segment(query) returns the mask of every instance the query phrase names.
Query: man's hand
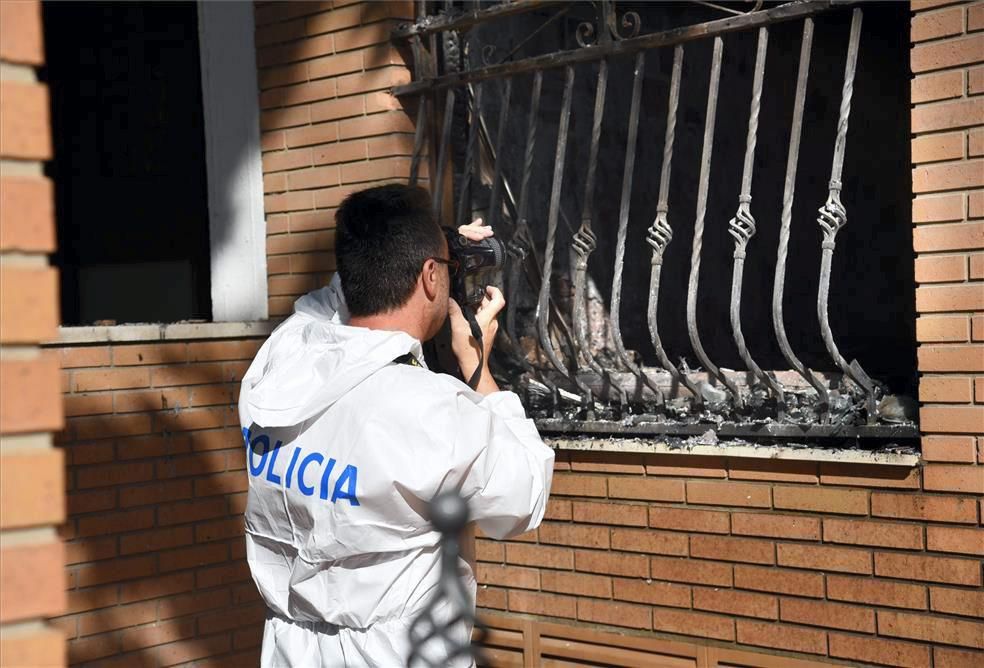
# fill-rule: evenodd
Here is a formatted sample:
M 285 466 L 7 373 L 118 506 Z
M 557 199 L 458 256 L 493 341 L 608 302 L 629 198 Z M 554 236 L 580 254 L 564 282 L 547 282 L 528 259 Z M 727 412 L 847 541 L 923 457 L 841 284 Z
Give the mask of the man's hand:
M 476 311 L 475 318 L 482 332 L 482 351 L 483 367 L 476 391 L 482 394 L 498 391 L 498 387 L 491 375 L 488 366 L 489 357 L 498 328 L 497 316 L 505 305 L 505 300 L 499 288 L 488 286 L 484 298 Z M 471 334 L 470 326 L 456 301 L 450 299 L 449 304 L 452 350 L 458 361 L 464 379 L 470 378 L 479 364 L 480 350 L 478 342 Z
M 478 218 L 467 225 L 459 226 L 458 230 L 459 234 L 472 241 L 480 241 L 494 235 L 492 228 L 484 226 L 483 218 Z

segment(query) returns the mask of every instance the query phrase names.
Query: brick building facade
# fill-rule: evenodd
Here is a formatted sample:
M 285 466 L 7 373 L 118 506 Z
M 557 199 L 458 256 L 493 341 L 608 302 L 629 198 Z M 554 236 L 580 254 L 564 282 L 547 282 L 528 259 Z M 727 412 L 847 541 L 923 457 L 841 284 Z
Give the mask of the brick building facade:
M 912 179 L 923 460 L 915 467 L 685 455 L 559 452 L 548 518 L 539 531 L 502 543 L 478 537 L 479 604 L 491 620 L 490 654 L 503 664 L 559 660 L 640 665 L 658 658 L 686 665 L 806 665 L 825 661 L 937 667 L 979 665 L 984 647 L 984 427 L 984 4 L 926 0 L 912 3 Z M 241 521 L 247 480 L 235 406 L 239 380 L 271 323 L 175 325 L 57 332 L 55 280 L 45 258 L 55 245 L 50 187 L 40 168 L 51 156 L 44 85 L 36 82 L 43 55 L 39 3 L 3 2 L 0 6 L 2 217 L 2 504 L 3 665 L 56 665 L 63 660 L 52 626 L 66 639 L 69 664 L 255 666 L 264 614 L 244 561 Z M 413 4 L 335 2 L 255 3 L 255 30 L 267 247 L 268 305 L 272 323 L 290 312 L 294 300 L 332 275 L 333 210 L 352 188 L 408 177 L 414 123 L 387 89 L 410 80 L 402 56 L 389 41 L 390 30 L 413 15 Z M 56 398 L 59 364 L 63 402 Z

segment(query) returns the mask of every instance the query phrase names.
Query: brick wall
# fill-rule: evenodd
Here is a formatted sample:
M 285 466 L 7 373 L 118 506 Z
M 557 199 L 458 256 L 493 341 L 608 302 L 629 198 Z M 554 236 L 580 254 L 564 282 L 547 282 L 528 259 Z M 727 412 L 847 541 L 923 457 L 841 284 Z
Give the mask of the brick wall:
M 397 23 L 413 16 L 412 2 L 336 2 L 258 3 L 256 10 L 256 40 L 260 94 L 265 206 L 268 224 L 269 311 L 272 318 L 290 313 L 296 297 L 326 283 L 334 269 L 333 242 L 334 211 L 348 192 L 379 182 L 408 179 L 413 143 L 413 123 L 387 89 L 411 79 L 400 53 L 389 43 L 389 33 Z
M 210 666 L 256 665 L 264 612 L 245 562 L 242 513 L 245 506 L 247 476 L 236 407 L 239 383 L 262 338 L 55 347 L 50 350 L 59 357 L 67 426 L 58 438 L 65 453 L 68 520 L 62 527 L 68 583 L 67 614 L 52 621 L 68 639 L 68 658 L 72 664 L 170 666 L 213 656 Z
M 64 643 L 56 630 L 44 623 L 44 617 L 61 612 L 65 607 L 63 549 L 53 526 L 64 518 L 63 467 L 61 451 L 52 448 L 51 432 L 62 427 L 57 361 L 41 353 L 37 343 L 54 335 L 58 322 L 57 272 L 48 266 L 47 255 L 55 250 L 52 186 L 42 173 L 43 162 L 51 158 L 47 87 L 37 81 L 37 70 L 44 62 L 40 2 L 0 2 L 0 245 L 0 508 L 0 661 L 5 665 L 65 665 Z
M 912 91 L 913 233 L 916 269 L 923 464 L 916 468 L 665 455 L 560 453 L 547 519 L 539 530 L 504 544 L 478 539 L 481 607 L 646 635 L 668 634 L 810 657 L 903 666 L 980 666 L 984 660 L 984 591 L 981 571 L 984 542 L 984 270 L 984 4 L 937 1 L 912 2 Z

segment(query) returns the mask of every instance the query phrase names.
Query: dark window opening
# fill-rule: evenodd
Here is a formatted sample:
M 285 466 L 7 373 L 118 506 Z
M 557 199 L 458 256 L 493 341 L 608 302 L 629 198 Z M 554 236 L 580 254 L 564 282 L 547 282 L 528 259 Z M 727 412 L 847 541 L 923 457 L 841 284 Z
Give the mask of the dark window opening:
M 45 77 L 50 88 L 54 152 L 49 174 L 55 185 L 58 250 L 54 259 L 61 272 L 62 323 L 72 325 L 198 320 L 211 318 L 209 238 L 204 129 L 196 4 L 192 2 L 154 3 L 59 2 L 43 4 L 46 57 Z

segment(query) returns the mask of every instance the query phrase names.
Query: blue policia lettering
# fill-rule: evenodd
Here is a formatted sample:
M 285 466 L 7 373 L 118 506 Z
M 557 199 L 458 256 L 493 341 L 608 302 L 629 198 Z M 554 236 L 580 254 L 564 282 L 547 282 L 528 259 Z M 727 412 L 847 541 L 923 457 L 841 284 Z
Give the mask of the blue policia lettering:
M 259 434 L 254 437 L 249 429 L 243 427 L 242 431 L 249 472 L 252 477 L 292 490 L 296 480 L 296 487 L 303 496 L 313 496 L 316 488 L 305 481 L 306 470 L 313 464 L 324 465 L 319 486 L 319 498 L 329 502 L 329 490 L 332 489 L 330 499 L 331 504 L 345 499 L 353 506 L 361 505 L 357 496 L 358 470 L 356 466 L 346 465 L 331 489 L 331 477 L 336 465 L 336 460 L 332 457 L 325 460 L 325 456 L 318 452 L 304 453 L 301 448 L 295 447 L 290 457 L 285 474 L 281 475 L 274 470 L 283 442 L 278 440 L 272 447 L 268 434 Z

